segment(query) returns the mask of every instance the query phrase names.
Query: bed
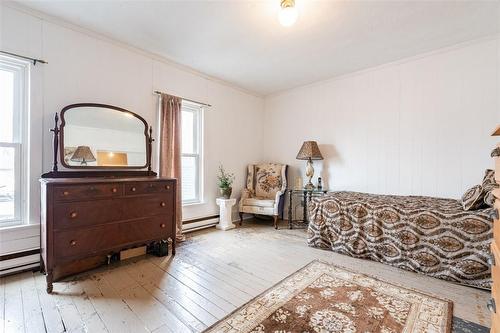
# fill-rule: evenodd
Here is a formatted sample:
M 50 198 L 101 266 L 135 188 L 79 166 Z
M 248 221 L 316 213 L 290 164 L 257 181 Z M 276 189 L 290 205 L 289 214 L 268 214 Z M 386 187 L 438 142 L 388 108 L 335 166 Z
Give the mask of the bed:
M 309 215 L 308 242 L 310 246 L 330 249 L 336 252 L 358 258 L 368 259 L 438 278 L 470 286 L 486 289 L 490 289 L 491 275 L 488 262 L 492 232 L 491 208 L 466 211 L 458 200 L 415 196 L 378 195 L 353 192 L 331 192 L 324 196 L 312 198 L 308 208 Z

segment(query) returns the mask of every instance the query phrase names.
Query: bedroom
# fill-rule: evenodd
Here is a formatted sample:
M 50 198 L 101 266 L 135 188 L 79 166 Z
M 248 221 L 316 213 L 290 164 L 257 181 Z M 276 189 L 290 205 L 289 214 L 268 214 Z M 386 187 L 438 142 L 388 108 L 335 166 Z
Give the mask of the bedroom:
M 147 2 L 97 1 L 4 1 L 0 3 L 1 142 L 0 233 L 0 332 L 216 332 L 220 331 L 427 332 L 495 332 L 494 323 L 500 319 L 494 300 L 496 267 L 489 246 L 496 243 L 495 175 L 485 169 L 496 170 L 498 136 L 491 136 L 500 122 L 500 3 L 493 1 L 385 2 L 272 0 L 264 1 L 169 1 Z

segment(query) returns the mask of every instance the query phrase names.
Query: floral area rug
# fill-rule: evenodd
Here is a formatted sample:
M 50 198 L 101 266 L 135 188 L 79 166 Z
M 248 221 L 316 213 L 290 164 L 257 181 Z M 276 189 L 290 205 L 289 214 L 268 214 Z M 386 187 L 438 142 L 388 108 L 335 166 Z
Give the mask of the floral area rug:
M 299 332 L 386 333 L 438 333 L 451 331 L 452 306 L 451 302 L 375 279 L 368 276 L 352 272 L 321 261 L 313 261 L 298 271 L 238 309 L 211 327 L 205 332 Z

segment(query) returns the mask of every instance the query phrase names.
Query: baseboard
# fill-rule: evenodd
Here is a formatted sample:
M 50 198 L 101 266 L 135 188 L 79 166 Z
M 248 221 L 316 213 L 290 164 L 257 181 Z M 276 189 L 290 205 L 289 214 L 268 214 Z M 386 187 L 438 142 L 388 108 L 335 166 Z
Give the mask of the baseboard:
M 188 224 L 183 224 L 183 232 L 186 233 L 216 226 L 219 222 L 219 218 L 213 218 L 209 217 L 206 219 L 199 219 L 195 222 L 192 222 Z M 243 217 L 243 220 L 249 220 L 253 218 L 253 215 L 248 215 Z M 232 222 L 236 224 L 239 223 L 240 219 L 238 218 L 234 218 L 234 216 Z
M 26 251 L 27 255 L 22 255 L 22 253 L 16 254 L 10 257 L 4 256 L 9 258 L 1 261 L 0 262 L 0 276 L 8 275 L 32 269 L 40 265 L 40 255 L 37 253 L 31 253 L 34 251 Z
M 219 223 L 219 218 L 212 218 L 208 217 L 207 219 L 203 219 L 203 220 L 199 219 L 198 221 L 187 224 L 183 224 L 183 232 L 188 232 L 197 230 L 205 228 L 211 227 Z

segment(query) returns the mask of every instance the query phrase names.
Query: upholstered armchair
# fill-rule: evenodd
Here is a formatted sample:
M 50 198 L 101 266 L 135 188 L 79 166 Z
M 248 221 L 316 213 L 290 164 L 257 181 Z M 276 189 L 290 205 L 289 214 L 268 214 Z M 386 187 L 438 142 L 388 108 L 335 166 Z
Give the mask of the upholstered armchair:
M 277 229 L 278 215 L 283 219 L 284 200 L 284 196 L 287 185 L 287 165 L 271 163 L 256 164 L 248 165 L 246 187 L 243 191 L 239 205 L 240 225 L 242 224 L 243 218 L 243 213 L 273 216 L 275 229 Z

